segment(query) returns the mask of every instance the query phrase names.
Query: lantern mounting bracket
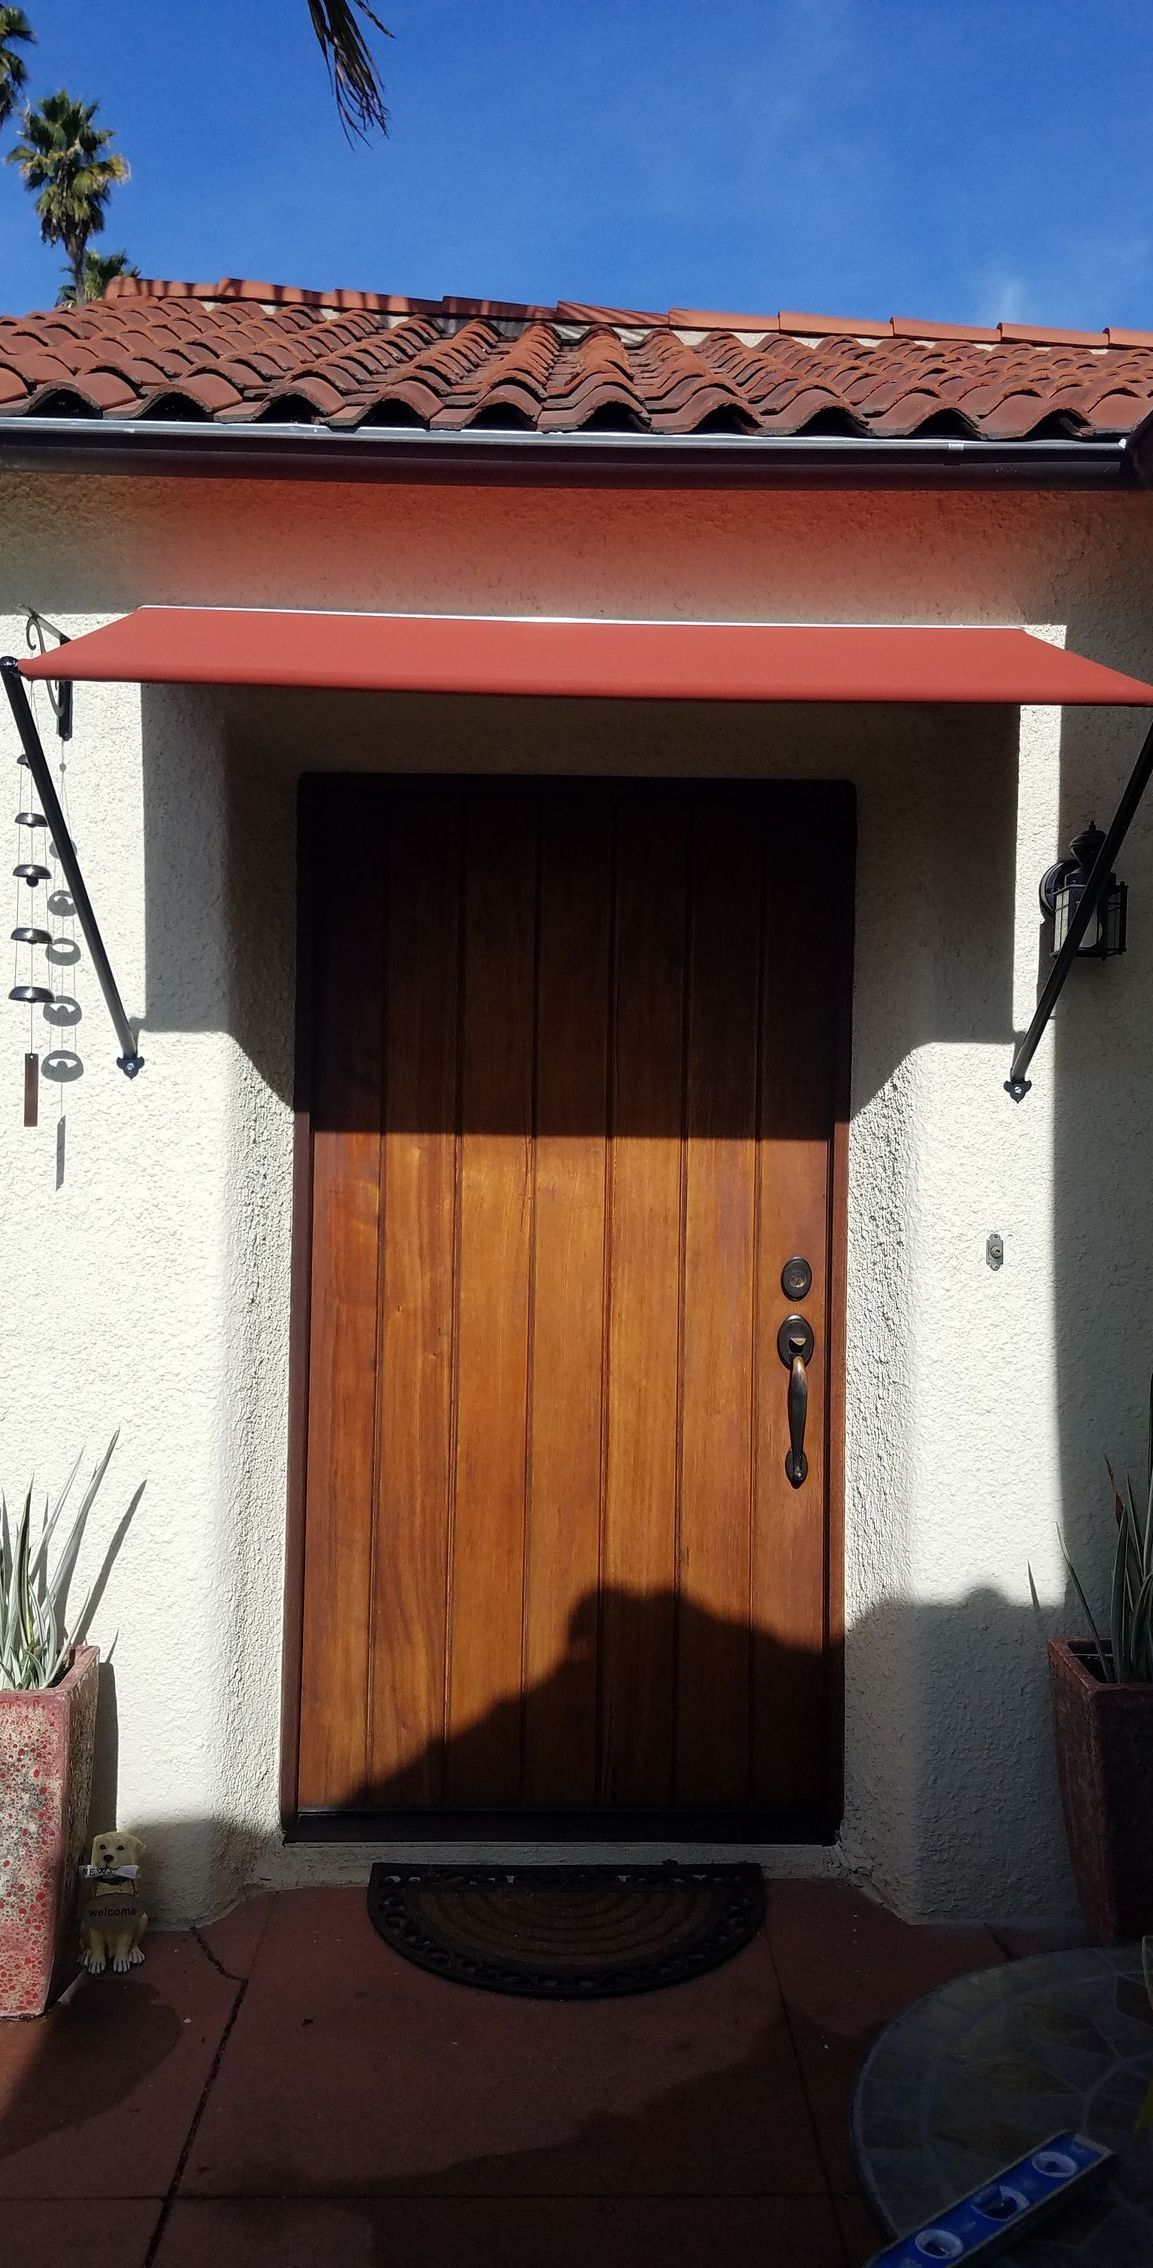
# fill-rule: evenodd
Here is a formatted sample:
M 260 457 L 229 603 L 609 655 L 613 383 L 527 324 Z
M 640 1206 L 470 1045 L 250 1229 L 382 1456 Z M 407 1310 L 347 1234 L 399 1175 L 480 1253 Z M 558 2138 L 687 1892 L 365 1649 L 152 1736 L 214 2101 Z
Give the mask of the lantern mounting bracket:
M 71 896 L 97 978 L 122 1050 L 117 1063 L 128 1078 L 134 1078 L 143 1066 L 134 1031 L 128 1021 L 62 809 L 17 659 L 12 656 L 0 657 L 0 673 L 25 758 L 38 795 L 65 882 Z
M 1108 887 L 1117 853 L 1124 840 L 1153 773 L 1153 726 L 1146 735 L 1112 820 L 1101 840 L 1079 901 L 1070 916 L 1067 933 L 1039 996 L 1034 1015 L 1015 1052 L 1005 1090 L 1015 1102 L 1021 1102 L 1032 1087 L 1026 1073 L 1053 1012 L 1084 937 Z
M 1041 880 L 1038 893 L 1040 906 L 1043 914 L 1051 919 L 1055 914 L 1057 894 L 1073 874 L 1078 871 L 1080 862 L 1073 856 L 1069 855 L 1057 861 L 1047 869 Z

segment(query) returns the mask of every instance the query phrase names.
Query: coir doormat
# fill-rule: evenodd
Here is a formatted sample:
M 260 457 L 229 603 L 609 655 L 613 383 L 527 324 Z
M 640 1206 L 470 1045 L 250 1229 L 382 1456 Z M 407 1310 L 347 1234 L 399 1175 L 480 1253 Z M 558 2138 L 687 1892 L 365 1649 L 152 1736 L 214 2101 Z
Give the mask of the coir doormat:
M 648 1991 L 684 1982 L 722 1964 L 752 1939 L 764 1918 L 765 1896 L 763 1873 L 753 1864 L 617 1866 L 396 1866 L 381 1862 L 372 1867 L 368 1898 L 369 1916 L 382 1937 L 403 1957 L 447 1979 L 487 1990 L 536 1998 L 584 2000 Z

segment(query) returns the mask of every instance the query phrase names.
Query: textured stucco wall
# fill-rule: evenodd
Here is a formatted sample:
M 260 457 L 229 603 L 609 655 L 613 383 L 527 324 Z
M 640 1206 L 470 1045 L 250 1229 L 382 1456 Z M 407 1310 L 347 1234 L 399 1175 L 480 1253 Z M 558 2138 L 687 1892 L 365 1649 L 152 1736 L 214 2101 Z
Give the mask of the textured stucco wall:
M 23 1022 L 14 1008 L 0 1065 L 0 1183 L 6 1297 L 0 1304 L 0 1467 L 10 1498 L 34 1468 L 48 1483 L 120 1421 L 124 1438 L 90 1541 L 94 1560 L 138 1478 L 148 1489 L 101 1601 L 95 1635 L 115 1649 L 103 1720 L 103 1801 L 152 1841 L 154 1902 L 170 1919 L 217 1909 L 246 1881 L 356 1876 L 362 1853 L 281 1847 L 276 1821 L 290 1215 L 294 786 L 300 771 L 325 766 L 735 772 L 853 778 L 859 793 L 858 933 L 850 1216 L 847 1559 L 848 1804 L 842 1846 L 819 1863 L 852 1868 L 904 1908 L 924 1913 L 1062 1913 L 1070 1904 L 1046 1725 L 1042 1636 L 1066 1618 L 1057 1523 L 1098 1576 L 1108 1548 L 1098 1461 L 1105 1446 L 1138 1467 L 1153 1321 L 1153 1238 L 1146 1201 L 1153 826 L 1143 818 L 1127 850 L 1132 946 L 1124 964 L 1077 971 L 1020 1110 L 1000 1085 L 1038 983 L 1037 876 L 1075 825 L 1110 808 L 1141 732 L 1140 718 L 1039 712 L 767 711 L 148 691 L 82 688 L 69 774 L 73 827 L 148 1069 L 127 1085 L 90 971 L 77 971 L 83 1080 L 45 1099 L 38 1132 L 19 1126 Z M 18 645 L 24 599 L 79 629 L 142 600 L 769 619 L 1027 621 L 1117 664 L 1153 674 L 1144 593 L 1153 511 L 1142 499 L 555 495 L 47 479 L 5 481 L 0 596 L 5 644 Z M 1005 1236 L 1004 1270 L 985 1268 L 985 1235 Z M 67 1121 L 60 1186 L 57 1103 Z M 815 1854 L 776 1853 L 793 1870 Z

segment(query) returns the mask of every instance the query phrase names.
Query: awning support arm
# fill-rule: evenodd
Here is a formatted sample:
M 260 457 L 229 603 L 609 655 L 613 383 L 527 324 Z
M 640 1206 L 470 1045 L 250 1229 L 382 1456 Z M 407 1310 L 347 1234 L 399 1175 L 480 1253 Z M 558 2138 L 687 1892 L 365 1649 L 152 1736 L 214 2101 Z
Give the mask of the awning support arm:
M 73 727 L 74 688 L 71 680 L 46 680 L 46 690 L 56 719 L 58 736 L 63 741 L 71 740 Z M 43 656 L 48 650 L 44 632 L 54 636 L 60 646 L 70 643 L 69 635 L 58 625 L 35 609 L 27 608 L 26 634 L 28 646 Z
M 1084 891 L 1069 923 L 1069 929 L 1040 995 L 1032 1021 L 1018 1046 L 1004 1087 L 1014 1101 L 1020 1102 L 1031 1089 L 1031 1082 L 1025 1075 L 1053 1012 L 1085 932 L 1095 916 L 1120 849 L 1153 772 L 1153 726 L 1143 742 L 1131 774 L 1089 874 Z
M 128 1021 L 66 823 L 18 663 L 13 656 L 0 657 L 0 673 L 28 765 L 100 987 L 122 1049 L 117 1063 L 128 1078 L 135 1078 L 145 1061 L 138 1051 L 136 1036 Z

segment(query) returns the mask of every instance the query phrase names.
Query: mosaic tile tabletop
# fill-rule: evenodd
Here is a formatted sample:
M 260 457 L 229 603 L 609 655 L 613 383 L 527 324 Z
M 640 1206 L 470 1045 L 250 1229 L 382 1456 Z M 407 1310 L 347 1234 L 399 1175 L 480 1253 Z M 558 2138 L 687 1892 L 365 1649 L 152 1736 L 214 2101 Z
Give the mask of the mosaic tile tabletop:
M 1153 2130 L 1135 2134 L 1136 2120 L 1153 2075 L 1153 2020 L 1141 1975 L 1139 1946 L 1061 1952 L 1005 1964 L 955 1981 L 913 2005 L 881 2034 L 861 2073 L 854 2103 L 854 2142 L 865 2190 L 893 2235 L 921 2227 L 953 2199 L 975 2188 L 1059 2130 L 1076 2129 L 1118 2152 L 1120 2162 L 1098 2184 L 1000 2257 L 1004 2268 L 1153 2268 Z

